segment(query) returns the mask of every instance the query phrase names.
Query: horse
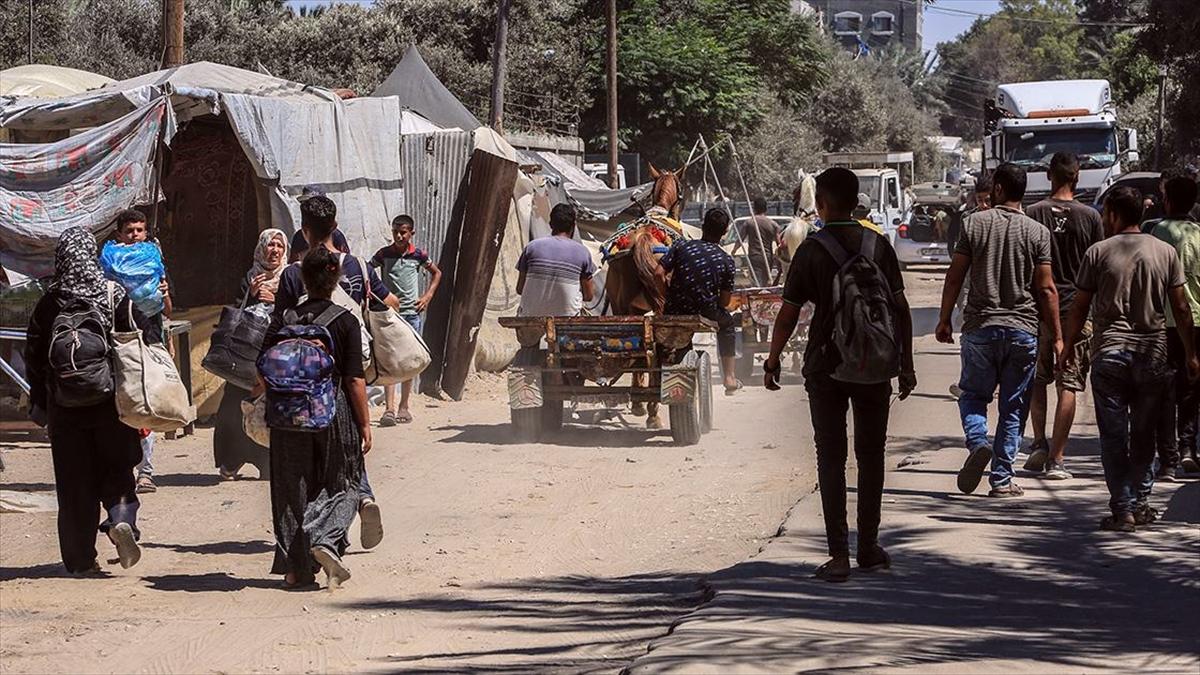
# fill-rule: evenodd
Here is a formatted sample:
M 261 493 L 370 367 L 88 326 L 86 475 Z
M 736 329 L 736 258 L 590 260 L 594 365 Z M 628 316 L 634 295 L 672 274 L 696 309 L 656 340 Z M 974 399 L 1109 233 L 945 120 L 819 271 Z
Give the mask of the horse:
M 815 180 L 811 175 L 801 170 L 800 175 L 800 182 L 793 191 L 793 217 L 791 222 L 785 227 L 780 236 L 781 244 L 776 254 L 781 264 L 781 279 L 786 279 L 792 258 L 800 245 L 811 232 L 816 214 L 815 209 Z
M 666 286 L 658 273 L 658 259 L 662 256 L 653 252 L 657 241 L 648 228 L 639 228 L 630 232 L 629 254 L 609 260 L 605 281 L 605 294 L 613 315 L 643 315 L 649 312 L 662 314 L 666 299 Z M 646 217 L 676 228 L 663 218 L 678 219 L 684 204 L 683 185 L 678 171 L 660 171 L 650 164 L 650 175 L 654 182 L 651 197 L 652 206 L 646 211 Z M 658 402 L 652 402 L 645 406 L 640 403 L 633 403 L 632 413 L 638 416 L 647 414 L 647 428 L 662 429 Z M 646 374 L 640 373 L 632 376 L 634 386 L 642 386 Z

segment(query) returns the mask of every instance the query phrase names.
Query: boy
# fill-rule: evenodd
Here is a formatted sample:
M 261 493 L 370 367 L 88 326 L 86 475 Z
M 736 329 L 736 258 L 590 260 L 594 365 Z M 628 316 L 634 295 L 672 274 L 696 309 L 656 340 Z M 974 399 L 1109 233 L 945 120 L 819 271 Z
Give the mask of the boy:
M 442 274 L 438 267 L 423 250 L 416 247 L 413 242 L 415 227 L 414 219 L 407 215 L 399 215 L 392 222 L 393 243 L 378 250 L 369 262 L 370 266 L 378 268 L 385 285 L 399 300 L 398 314 L 409 323 L 419 335 L 422 330 L 422 315 L 438 288 Z M 396 384 L 385 386 L 385 412 L 379 421 L 380 427 L 391 427 L 399 423 L 411 423 L 412 416 L 408 406 L 413 382 L 409 380 L 400 384 L 401 394 L 398 411 L 396 403 Z M 422 269 L 430 275 L 428 288 L 423 294 L 419 292 L 419 277 Z
M 116 218 L 116 229 L 114 238 L 119 244 L 128 245 L 151 241 L 158 247 L 158 242 L 149 238 L 146 215 L 135 209 L 128 209 L 119 213 Z M 142 462 L 137 466 L 137 478 L 136 489 L 137 493 L 154 493 L 157 489 L 153 479 L 153 470 L 152 459 L 154 444 L 154 436 L 152 432 L 142 431 L 141 445 L 143 454 Z M 148 317 L 156 330 L 160 333 L 170 346 L 165 334 L 165 320 L 171 316 L 173 307 L 169 291 L 168 275 L 164 265 L 164 275 L 160 282 L 159 289 L 163 297 L 164 308 L 162 313 Z M 119 283 L 123 283 L 122 279 L 114 279 Z

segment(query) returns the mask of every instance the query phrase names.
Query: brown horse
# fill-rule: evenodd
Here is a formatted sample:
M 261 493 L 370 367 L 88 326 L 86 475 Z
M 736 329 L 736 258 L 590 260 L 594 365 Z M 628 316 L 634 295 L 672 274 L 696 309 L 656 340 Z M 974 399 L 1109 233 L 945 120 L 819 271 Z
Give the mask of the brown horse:
M 657 241 L 647 228 L 639 228 L 630 233 L 630 254 L 610 259 L 605 280 L 605 296 L 614 315 L 641 315 L 649 312 L 662 313 L 666 297 L 666 288 L 661 277 L 657 274 L 659 254 L 654 253 L 653 248 Z M 650 165 L 650 175 L 655 181 L 651 195 L 652 207 L 646 211 L 648 217 L 663 216 L 677 219 L 683 207 L 683 186 L 677 172 L 661 171 Z M 647 407 L 635 402 L 632 409 L 635 415 L 648 414 L 647 427 L 653 429 L 662 428 L 662 422 L 658 414 L 659 404 L 651 401 Z M 646 374 L 633 375 L 634 386 L 642 386 Z

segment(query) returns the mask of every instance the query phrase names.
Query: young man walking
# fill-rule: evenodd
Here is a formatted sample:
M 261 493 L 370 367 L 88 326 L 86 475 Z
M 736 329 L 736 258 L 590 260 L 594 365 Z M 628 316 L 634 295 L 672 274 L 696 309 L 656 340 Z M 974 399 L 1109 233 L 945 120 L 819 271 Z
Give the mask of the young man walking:
M 1053 347 L 1047 328 L 1040 331 L 1030 415 L 1034 440 L 1024 470 L 1042 473 L 1045 479 L 1061 480 L 1073 477 L 1066 469 L 1064 461 L 1066 446 L 1076 414 L 1076 395 L 1085 390 L 1089 361 L 1091 322 L 1085 322 L 1071 369 L 1056 369 Z M 1026 214 L 1046 227 L 1051 234 L 1052 272 L 1059 299 L 1060 323 L 1065 324 L 1065 314 L 1069 311 L 1075 291 L 1075 277 L 1086 250 L 1104 239 L 1100 216 L 1096 210 L 1075 200 L 1074 191 L 1079 175 L 1079 162 L 1075 155 L 1068 153 L 1056 153 L 1051 160 L 1048 172 L 1053 194 L 1028 208 Z M 1046 435 L 1048 399 L 1047 388 L 1053 381 L 1057 395 L 1051 438 L 1048 443 Z
M 766 199 L 760 196 L 755 198 L 752 204 L 753 216 L 749 219 L 740 222 L 737 226 L 740 242 L 738 247 L 745 246 L 753 275 L 751 286 L 770 286 L 776 281 L 772 268 L 774 257 L 774 247 L 778 237 L 779 228 L 775 224 L 766 214 L 768 205 Z
M 1163 203 L 1166 216 L 1153 227 L 1152 234 L 1173 247 L 1179 257 L 1186 280 L 1183 290 L 1189 306 L 1193 324 L 1200 325 L 1200 225 L 1188 215 L 1197 200 L 1197 183 L 1190 178 L 1180 175 L 1168 179 L 1163 186 Z M 1167 458 L 1160 455 L 1160 466 L 1155 478 L 1164 481 L 1174 480 L 1177 467 L 1185 473 L 1200 472 L 1200 462 L 1197 458 L 1197 427 L 1200 415 L 1200 382 L 1190 380 L 1187 376 L 1183 345 L 1178 333 L 1168 330 L 1168 357 L 1170 365 L 1175 371 L 1176 427 L 1166 433 L 1177 433 L 1174 439 L 1177 443 L 1159 443 L 1160 448 L 1166 446 L 1169 450 Z M 1200 347 L 1200 336 L 1194 328 L 1190 341 L 1194 348 Z M 1168 329 L 1175 326 L 1173 315 L 1167 314 Z
M 845 168 L 830 168 L 816 178 L 816 205 L 825 227 L 798 247 L 783 292 L 784 303 L 773 327 L 771 350 L 764 365 L 764 384 L 768 390 L 779 390 L 780 355 L 795 329 L 801 306 L 813 301 L 815 309 L 804 359 L 804 373 L 818 462 L 819 484 L 830 560 L 818 569 L 817 577 L 832 582 L 847 581 L 850 571 L 846 509 L 847 411 L 854 410 L 854 451 L 858 465 L 857 562 L 863 572 L 890 567 L 890 557 L 878 542 L 884 474 L 884 456 L 892 388 L 890 378 L 899 375 L 899 399 L 905 399 L 916 387 L 912 349 L 912 323 L 898 260 L 886 238 L 861 226 L 852 216 L 859 190 L 857 176 Z M 872 313 L 893 329 L 891 336 L 878 336 L 890 341 L 891 353 L 874 351 L 860 362 L 849 364 L 835 342 L 848 318 L 834 302 L 834 286 L 852 273 L 859 289 L 871 289 L 856 299 L 873 298 Z M 876 377 L 852 377 L 853 370 L 875 373 Z
M 958 475 L 957 487 L 966 494 L 974 492 L 991 460 L 990 496 L 1002 498 L 1023 496 L 1023 489 L 1013 481 L 1013 463 L 1020 445 L 1037 354 L 1039 315 L 1046 318 L 1047 338 L 1054 354 L 1061 354 L 1062 344 L 1057 292 L 1052 275 L 1050 231 L 1021 212 L 1021 203 L 1026 187 L 1026 174 L 1020 167 L 1006 162 L 992 174 L 992 208 L 966 218 L 944 286 L 936 337 L 939 342 L 953 344 L 951 319 L 955 301 L 968 274 L 971 280 L 963 321 L 959 407 L 969 456 Z M 994 440 L 988 441 L 987 406 L 999 389 L 998 420 Z
M 1101 444 L 1101 458 L 1110 495 L 1111 515 L 1102 520 L 1101 528 L 1131 533 L 1139 522 L 1150 522 L 1149 494 L 1152 486 L 1151 466 L 1155 455 L 1155 428 L 1173 376 L 1167 359 L 1166 312 L 1173 314 L 1184 353 L 1184 361 L 1191 380 L 1200 375 L 1200 365 L 1192 342 L 1193 320 L 1184 288 L 1187 280 L 1174 247 L 1140 231 L 1143 202 L 1140 193 L 1129 187 L 1114 189 L 1105 200 L 1103 222 L 1109 238 L 1087 250 L 1076 278 L 1076 297 L 1069 315 L 1067 343 L 1073 346 L 1080 337 L 1090 306 L 1096 327 L 1092 343 L 1092 385 Z M 1062 368 L 1073 368 L 1074 349 L 1066 349 Z

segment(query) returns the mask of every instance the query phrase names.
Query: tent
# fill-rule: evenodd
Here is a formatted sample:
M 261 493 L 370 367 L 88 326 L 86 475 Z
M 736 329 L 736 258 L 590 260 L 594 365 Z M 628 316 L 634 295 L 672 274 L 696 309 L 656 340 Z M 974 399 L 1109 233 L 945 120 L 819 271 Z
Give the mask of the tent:
M 51 98 L 67 96 L 102 87 L 116 81 L 105 76 L 78 69 L 39 64 L 29 64 L 15 67 L 0 71 L 0 97 L 20 97 Z
M 457 128 L 470 131 L 482 126 L 467 108 L 451 93 L 426 64 L 416 45 L 412 45 L 392 72 L 370 96 L 377 97 L 396 96 L 403 106 L 416 112 L 442 128 Z

